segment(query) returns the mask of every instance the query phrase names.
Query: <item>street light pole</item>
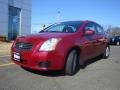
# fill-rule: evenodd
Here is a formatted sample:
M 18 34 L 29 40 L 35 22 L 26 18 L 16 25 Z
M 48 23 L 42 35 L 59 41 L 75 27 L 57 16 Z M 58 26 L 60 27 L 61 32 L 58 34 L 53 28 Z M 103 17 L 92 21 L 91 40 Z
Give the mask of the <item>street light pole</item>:
M 60 21 L 61 12 L 59 10 L 57 13 L 57 22 L 61 22 Z

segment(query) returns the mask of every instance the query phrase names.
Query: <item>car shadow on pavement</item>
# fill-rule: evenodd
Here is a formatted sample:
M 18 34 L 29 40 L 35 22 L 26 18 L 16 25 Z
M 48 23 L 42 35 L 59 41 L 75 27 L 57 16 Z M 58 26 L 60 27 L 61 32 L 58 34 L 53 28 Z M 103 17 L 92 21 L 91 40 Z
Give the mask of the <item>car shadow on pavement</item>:
M 40 75 L 50 77 L 55 77 L 64 76 L 64 74 L 62 70 L 60 71 L 44 71 L 34 70 L 23 67 L 22 66 L 23 69 L 29 72 Z
M 84 65 L 81 66 L 80 69 L 84 69 L 89 65 L 94 63 L 103 59 L 101 56 L 97 56 L 97 57 L 87 60 L 84 64 Z
M 44 71 L 34 70 L 23 67 L 22 66 L 23 69 L 29 72 L 39 75 L 50 77 L 60 77 L 58 76 L 62 77 L 60 76 L 65 76 L 65 75 L 63 70 L 59 71 Z M 92 59 L 86 61 L 85 64 L 77 68 L 77 70 L 75 74 L 74 75 L 78 73 L 80 70 L 80 69 L 84 69 L 89 65 L 94 63 L 100 60 L 101 60 L 103 59 L 99 56 L 97 57 L 96 57 Z

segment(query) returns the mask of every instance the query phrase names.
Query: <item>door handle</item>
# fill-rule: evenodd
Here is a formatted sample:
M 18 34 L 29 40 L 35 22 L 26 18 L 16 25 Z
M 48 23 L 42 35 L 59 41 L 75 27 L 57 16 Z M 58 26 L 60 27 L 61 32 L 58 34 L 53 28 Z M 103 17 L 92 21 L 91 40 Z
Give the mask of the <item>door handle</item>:
M 93 40 L 92 43 L 97 43 L 97 40 Z
M 99 42 L 106 42 L 106 39 L 102 38 L 97 40 Z

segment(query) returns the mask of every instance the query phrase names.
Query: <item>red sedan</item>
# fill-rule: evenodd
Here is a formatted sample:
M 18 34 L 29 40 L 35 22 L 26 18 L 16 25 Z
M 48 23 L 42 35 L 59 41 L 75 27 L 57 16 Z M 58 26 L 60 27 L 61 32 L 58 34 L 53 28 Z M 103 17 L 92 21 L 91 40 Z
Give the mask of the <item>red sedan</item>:
M 86 62 L 85 61 L 95 57 L 101 55 L 105 58 L 108 58 L 109 56 L 110 49 L 108 39 L 102 27 L 98 24 L 94 22 L 90 21 L 69 21 L 67 22 L 63 22 L 54 24 L 46 28 L 40 32 L 41 33 L 31 35 L 18 37 L 12 46 L 11 54 L 12 58 L 12 61 L 21 66 L 24 67 L 35 70 L 42 70 L 46 71 L 51 70 L 63 70 L 64 68 L 65 73 L 69 75 L 73 75 L 76 71 L 78 66 L 82 65 Z

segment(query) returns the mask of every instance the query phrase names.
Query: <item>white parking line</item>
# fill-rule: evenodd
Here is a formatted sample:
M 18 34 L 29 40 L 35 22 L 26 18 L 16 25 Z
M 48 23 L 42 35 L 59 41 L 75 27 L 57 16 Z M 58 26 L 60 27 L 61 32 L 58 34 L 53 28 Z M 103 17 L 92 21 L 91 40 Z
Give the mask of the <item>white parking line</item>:
M 9 65 L 13 65 L 15 63 L 9 63 L 7 64 L 1 64 L 0 67 L 9 66 Z
M 4 57 L 8 57 L 12 55 L 3 55 L 5 56 L 0 56 L 0 58 Z

